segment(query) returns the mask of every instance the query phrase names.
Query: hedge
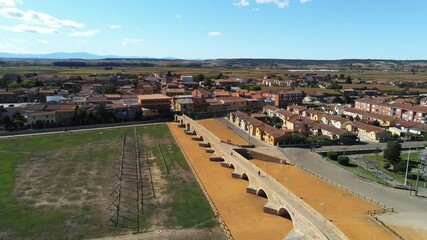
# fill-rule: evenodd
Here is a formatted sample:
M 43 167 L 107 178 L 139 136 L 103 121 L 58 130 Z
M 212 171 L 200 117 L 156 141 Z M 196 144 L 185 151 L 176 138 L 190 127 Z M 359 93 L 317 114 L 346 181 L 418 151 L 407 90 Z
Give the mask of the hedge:
M 327 152 L 327 157 L 332 160 L 335 161 L 337 161 L 339 154 L 335 152 Z
M 337 158 L 339 164 L 347 166 L 348 164 L 349 166 L 349 158 L 345 156 L 341 155 Z

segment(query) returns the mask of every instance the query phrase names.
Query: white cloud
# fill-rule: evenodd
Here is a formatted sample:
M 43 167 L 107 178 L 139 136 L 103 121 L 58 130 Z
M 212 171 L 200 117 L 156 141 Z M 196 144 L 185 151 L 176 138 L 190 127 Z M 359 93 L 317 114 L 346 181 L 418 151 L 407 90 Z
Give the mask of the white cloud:
M 216 37 L 224 35 L 220 32 L 212 31 L 214 32 L 209 32 L 208 35 L 212 37 Z
M 100 31 L 97 29 L 93 30 L 92 30 L 80 32 L 73 32 L 68 34 L 68 36 L 75 37 L 90 37 L 95 35 L 99 33 Z
M 9 0 L 0 0 L 0 7 L 12 7 L 16 5 L 16 1 L 17 2 L 19 1 Z
M 38 43 L 42 45 L 47 45 L 49 42 L 46 40 L 37 40 L 37 44 Z
M 6 26 L 0 26 L 0 29 L 8 31 L 17 32 L 26 32 L 44 34 L 48 34 L 59 33 L 59 31 L 58 30 L 54 28 L 42 27 L 30 25 L 23 24 L 19 24 L 17 25 L 12 27 Z
M 176 16 L 177 19 L 180 19 L 181 17 L 180 13 L 179 15 L 178 13 Z
M 85 28 L 84 24 L 80 23 L 70 20 L 66 20 L 60 19 L 44 13 L 38 12 L 31 10 L 24 11 L 16 8 L 0 8 L 0 16 L 5 18 L 16 19 L 21 21 L 28 25 L 29 24 L 41 25 L 48 28 L 53 28 L 57 29 L 62 28 Z
M 249 6 L 251 4 L 246 0 L 239 0 L 241 1 L 235 2 L 233 4 L 234 6 L 243 7 Z
M 252 11 L 253 11 L 257 12 L 261 10 L 258 8 L 253 8 Z
M 261 4 L 266 4 L 271 3 L 275 4 L 278 8 L 285 8 L 289 6 L 290 2 L 290 0 L 256 0 L 256 3 Z
M 123 27 L 120 25 L 114 24 L 109 27 L 111 29 L 119 29 Z
M 144 41 L 143 39 L 137 39 L 123 38 L 122 41 L 122 45 L 126 45 L 125 46 L 138 44 Z
M 300 0 L 300 3 L 304 4 L 305 3 L 311 2 L 311 0 Z

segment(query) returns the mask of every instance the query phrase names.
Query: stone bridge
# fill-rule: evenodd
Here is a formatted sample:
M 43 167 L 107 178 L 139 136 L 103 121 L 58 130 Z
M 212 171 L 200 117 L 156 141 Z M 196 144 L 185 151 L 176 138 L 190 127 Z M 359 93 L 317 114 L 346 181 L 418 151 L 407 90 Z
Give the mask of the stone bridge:
M 234 151 L 234 146 L 221 142 L 221 140 L 201 125 L 187 116 L 182 116 L 175 116 L 175 121 L 179 123 L 180 127 L 185 129 L 186 134 L 191 135 L 192 139 L 199 142 L 199 147 L 205 147 L 207 152 L 214 153 L 215 157 L 213 157 L 209 160 L 221 162 L 221 166 L 233 168 L 232 177 L 244 179 L 248 181 L 247 193 L 254 194 L 269 199 L 263 210 L 266 213 L 276 215 L 290 219 L 293 223 L 293 230 L 284 239 L 302 239 L 337 240 L 348 239 L 337 227 L 319 213 L 273 178 L 269 177 L 267 174 L 238 153 Z

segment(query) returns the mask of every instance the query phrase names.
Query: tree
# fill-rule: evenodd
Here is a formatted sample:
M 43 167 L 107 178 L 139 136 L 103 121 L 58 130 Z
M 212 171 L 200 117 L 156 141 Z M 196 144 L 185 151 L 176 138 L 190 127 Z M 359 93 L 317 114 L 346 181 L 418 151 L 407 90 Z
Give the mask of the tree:
M 206 87 L 210 88 L 212 85 L 212 80 L 210 78 L 206 78 L 203 82 L 203 85 Z
M 340 165 L 348 166 L 349 164 L 349 158 L 345 156 L 341 155 L 337 157 L 337 160 Z
M 1 123 L 3 127 L 7 129 L 8 128 L 10 128 L 13 124 L 13 123 L 10 117 L 6 115 L 7 116 L 3 116 L 1 120 Z
M 205 81 L 205 76 L 203 74 L 199 74 L 195 76 L 194 79 L 195 82 L 200 82 Z
M 113 94 L 117 93 L 117 86 L 115 84 L 109 83 L 111 84 L 107 84 L 105 87 L 104 92 L 106 94 Z
M 258 84 L 257 84 L 253 86 L 252 89 L 252 90 L 257 91 L 261 90 L 261 86 Z
M 8 89 L 9 88 L 19 88 L 20 86 L 18 82 L 14 81 L 7 84 Z
M 406 161 L 402 161 L 400 160 L 395 164 L 393 164 L 393 169 L 395 172 L 399 172 L 402 173 L 406 172 L 406 168 L 407 164 Z M 408 171 L 409 173 L 411 169 L 411 165 L 409 165 L 408 167 Z
M 352 84 L 352 79 L 350 75 L 348 75 L 345 82 L 347 83 L 345 84 Z
M 397 141 L 391 141 L 389 142 L 388 142 L 385 150 L 384 151 L 384 158 L 388 159 L 393 165 L 393 166 L 397 165 L 400 161 L 401 149 L 401 144 Z
M 332 160 L 336 161 L 337 160 L 339 155 L 338 154 L 338 153 L 330 151 L 331 152 L 327 152 L 327 157 Z
M 345 77 L 345 75 L 344 74 L 340 74 L 339 77 L 339 79 L 343 80 Z
M 12 121 L 15 126 L 18 127 L 18 131 L 19 129 L 23 124 L 25 119 L 24 118 L 20 112 L 15 112 L 12 117 Z
M 229 85 L 228 84 L 225 88 L 226 91 L 230 91 L 231 90 L 231 86 Z

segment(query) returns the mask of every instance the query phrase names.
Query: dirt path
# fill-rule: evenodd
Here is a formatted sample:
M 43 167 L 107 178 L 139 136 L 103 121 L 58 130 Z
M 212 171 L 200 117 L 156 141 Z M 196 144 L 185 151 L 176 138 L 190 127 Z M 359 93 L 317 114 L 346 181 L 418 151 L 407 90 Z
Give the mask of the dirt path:
M 274 177 L 277 181 L 281 183 L 302 199 L 321 214 L 325 214 L 327 218 L 333 222 L 349 239 L 359 239 L 363 240 L 368 239 L 396 239 L 381 227 L 367 215 L 368 210 L 380 209 L 379 207 L 346 192 L 336 187 L 324 182 L 294 166 L 280 164 L 271 162 L 267 164 L 266 162 L 260 160 L 252 159 L 250 161 L 268 173 L 270 177 Z
M 248 144 L 246 140 L 244 140 L 233 132 L 232 130 L 227 128 L 225 125 L 214 119 L 208 119 L 204 120 L 201 120 L 197 122 L 213 133 L 222 140 L 225 141 L 229 140 L 233 143 L 239 145 L 244 145 Z
M 263 213 L 263 207 L 268 200 L 246 193 L 246 188 L 249 182 L 239 179 L 233 179 L 231 176 L 232 169 L 228 169 L 221 167 L 219 163 L 209 161 L 210 154 L 205 153 L 204 149 L 198 146 L 198 142 L 192 141 L 190 136 L 185 135 L 183 129 L 178 127 L 175 123 L 168 124 L 172 132 L 178 140 L 185 153 L 196 171 L 204 186 L 230 231 L 233 236 L 236 240 L 245 239 L 283 239 L 292 229 L 292 222 L 284 218 Z

